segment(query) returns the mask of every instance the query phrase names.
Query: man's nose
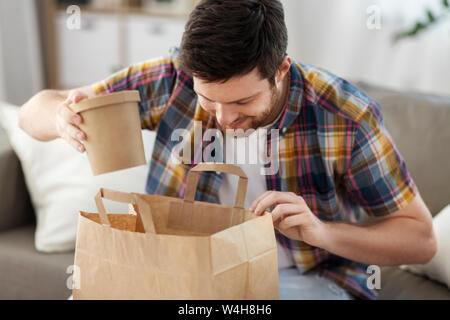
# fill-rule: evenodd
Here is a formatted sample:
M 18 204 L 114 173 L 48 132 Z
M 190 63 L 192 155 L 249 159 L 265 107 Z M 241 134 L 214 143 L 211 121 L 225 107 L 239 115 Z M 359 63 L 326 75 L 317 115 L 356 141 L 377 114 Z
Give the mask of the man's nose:
M 216 107 L 216 118 L 221 127 L 226 127 L 233 123 L 234 122 L 239 118 L 239 114 L 234 112 L 227 107 L 221 104 L 217 104 Z

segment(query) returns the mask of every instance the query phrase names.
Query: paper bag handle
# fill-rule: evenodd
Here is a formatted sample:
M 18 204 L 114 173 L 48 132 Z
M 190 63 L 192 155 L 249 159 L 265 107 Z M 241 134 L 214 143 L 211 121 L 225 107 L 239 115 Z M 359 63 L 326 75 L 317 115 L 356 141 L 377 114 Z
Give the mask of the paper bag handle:
M 99 212 L 100 219 L 102 224 L 107 226 L 111 226 L 103 203 L 103 198 L 114 201 L 119 202 L 126 203 L 130 203 L 133 205 L 139 204 L 142 206 L 141 200 L 136 196 L 128 193 L 101 188 L 95 197 L 95 201 L 97 208 Z M 139 211 L 140 210 L 136 210 L 137 216 L 138 214 L 138 219 L 142 220 L 142 224 L 145 232 L 156 233 L 152 218 L 148 208 L 148 214 L 143 218 Z
M 215 171 L 227 173 L 232 174 L 239 176 L 237 191 L 235 199 L 234 208 L 244 208 L 246 193 L 247 189 L 248 179 L 244 171 L 238 166 L 228 164 L 220 163 L 206 162 L 204 163 L 199 163 L 189 171 L 187 179 L 186 190 L 184 196 L 184 201 L 193 202 L 194 200 L 198 182 L 198 176 L 199 172 L 206 171 Z

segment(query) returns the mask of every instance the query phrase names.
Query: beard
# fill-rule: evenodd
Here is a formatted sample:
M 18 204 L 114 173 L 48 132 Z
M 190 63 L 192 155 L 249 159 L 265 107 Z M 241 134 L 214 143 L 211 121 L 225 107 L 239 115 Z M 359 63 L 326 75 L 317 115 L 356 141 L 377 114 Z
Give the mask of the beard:
M 241 129 L 245 131 L 249 129 L 253 129 L 255 130 L 260 127 L 266 124 L 268 118 L 277 107 L 281 93 L 279 95 L 275 87 L 274 87 L 269 90 L 271 90 L 270 101 L 264 110 L 259 113 L 258 115 L 254 116 L 247 116 L 248 120 L 241 126 L 239 128 L 226 126 L 227 127 L 221 127 L 219 123 L 217 123 L 219 128 L 224 134 L 226 130 L 234 130 Z M 245 117 L 241 119 L 245 119 Z M 240 120 L 236 121 L 237 122 Z
M 258 128 L 263 126 L 274 109 L 277 108 L 277 103 L 279 99 L 279 94 L 277 94 L 277 92 L 276 88 L 272 88 L 271 91 L 271 95 L 270 102 L 266 108 L 258 115 L 254 117 L 251 121 L 248 128 L 245 129 L 247 129 L 251 128 L 256 130 Z

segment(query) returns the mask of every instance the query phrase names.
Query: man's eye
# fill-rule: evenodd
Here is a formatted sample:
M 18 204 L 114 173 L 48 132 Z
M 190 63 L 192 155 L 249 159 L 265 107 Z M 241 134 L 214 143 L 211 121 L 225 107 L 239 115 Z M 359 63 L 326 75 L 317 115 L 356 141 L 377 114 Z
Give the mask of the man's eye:
M 245 102 L 236 102 L 237 105 L 245 105 L 249 103 L 249 101 Z

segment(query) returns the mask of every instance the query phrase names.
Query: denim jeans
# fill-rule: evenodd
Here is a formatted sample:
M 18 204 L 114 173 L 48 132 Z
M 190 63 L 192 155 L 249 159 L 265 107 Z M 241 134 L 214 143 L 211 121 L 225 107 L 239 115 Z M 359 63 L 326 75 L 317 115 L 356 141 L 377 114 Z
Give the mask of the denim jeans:
M 294 267 L 279 269 L 279 286 L 280 300 L 354 300 L 354 298 L 345 290 L 334 283 L 333 281 L 315 274 L 302 274 Z

